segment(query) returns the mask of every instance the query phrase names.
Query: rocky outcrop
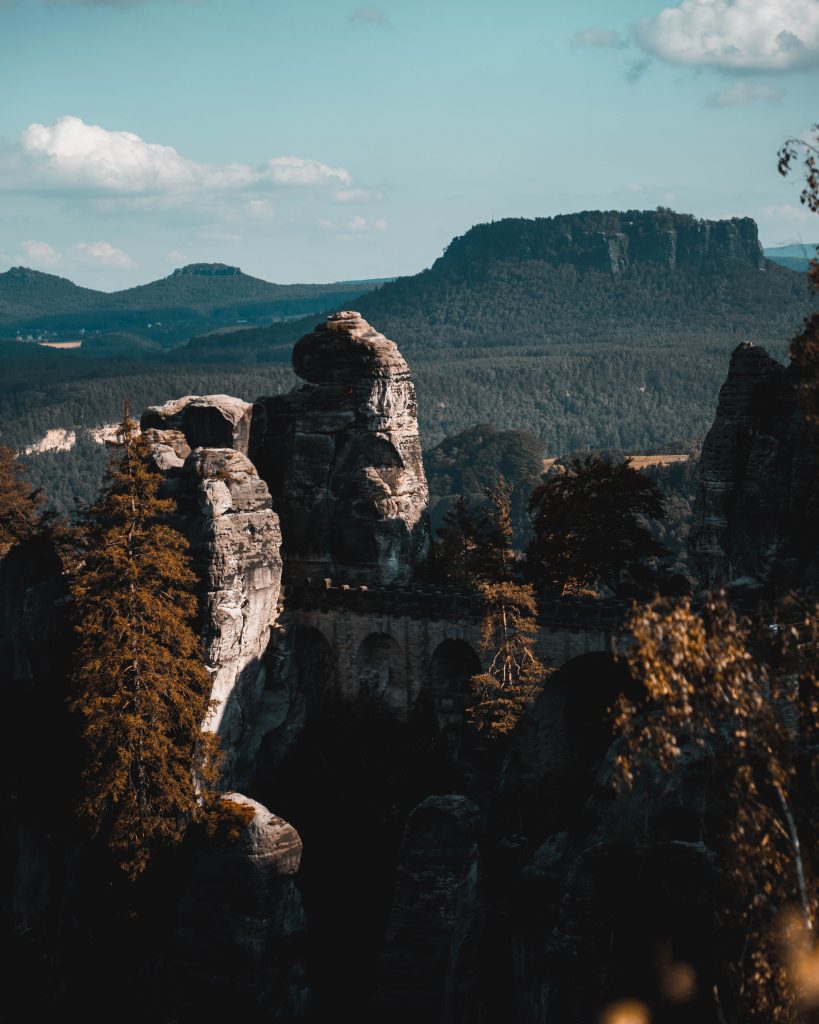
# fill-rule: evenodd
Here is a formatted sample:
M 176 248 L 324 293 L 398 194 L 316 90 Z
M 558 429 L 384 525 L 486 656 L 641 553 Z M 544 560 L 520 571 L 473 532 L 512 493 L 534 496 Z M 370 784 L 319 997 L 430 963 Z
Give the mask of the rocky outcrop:
M 272 509 L 268 489 L 245 454 L 229 448 L 195 448 L 191 453 L 186 435 L 180 430 L 147 428 L 154 464 L 165 476 L 164 494 L 177 500 L 180 526 L 189 538 L 194 564 L 203 585 L 201 631 L 206 666 L 211 676 L 213 708 L 206 727 L 219 734 L 225 756 L 223 772 L 225 783 L 238 786 L 253 770 L 254 745 L 260 741 L 256 722 L 267 680 L 265 656 L 278 609 L 282 566 L 279 551 L 281 539 L 277 514 Z
M 705 588 L 727 586 L 773 596 L 793 588 L 815 587 L 819 581 L 819 449 L 811 442 L 798 398 L 799 373 L 795 363 L 785 368 L 760 348 L 744 342 L 732 354 L 728 375 L 721 389 L 715 420 L 704 442 L 700 464 L 700 476 L 688 546 Z
M 264 1020 L 289 1021 L 304 1019 L 307 1008 L 305 921 L 301 898 L 295 882 L 303 848 L 297 830 L 257 802 L 236 792 L 223 797 L 224 820 L 213 836 L 204 842 L 194 861 L 192 879 L 180 902 L 176 941 L 177 968 L 188 1002 L 208 1010 L 206 1019 L 214 1019 L 214 1012 L 230 1010 L 229 1020 L 239 1011 Z
M 293 351 L 293 369 L 306 383 L 284 396 L 259 399 L 254 409 L 251 457 L 268 485 L 281 520 L 286 574 L 290 581 L 329 576 L 348 583 L 385 584 L 407 582 L 428 548 L 428 494 L 418 433 L 416 395 L 409 368 L 394 343 L 379 334 L 354 311 L 333 314 L 297 343 Z
M 399 856 L 394 901 L 382 958 L 378 1009 L 385 1019 L 397 1022 L 479 1022 L 484 1019 L 479 992 L 483 934 L 482 879 L 479 851 L 480 814 L 477 807 L 462 795 L 429 796 L 410 814 Z
M 765 262 L 755 222 L 749 218 L 709 221 L 667 210 L 635 211 L 595 211 L 533 219 L 513 218 L 474 227 L 464 235 L 454 239 L 438 262 L 439 269 L 458 264 L 472 264 L 501 259 L 537 260 L 552 264 L 570 264 L 581 270 L 601 270 L 617 276 L 635 264 L 656 264 L 672 270 L 681 267 L 699 267 L 714 262 L 737 263 L 763 270 Z
M 182 433 L 191 449 L 198 447 L 231 448 L 247 455 L 251 423 L 252 405 L 237 398 L 225 395 L 188 396 L 172 400 L 162 405 L 149 407 L 144 410 L 140 422 L 141 430 L 157 429 L 162 431 L 174 430 Z

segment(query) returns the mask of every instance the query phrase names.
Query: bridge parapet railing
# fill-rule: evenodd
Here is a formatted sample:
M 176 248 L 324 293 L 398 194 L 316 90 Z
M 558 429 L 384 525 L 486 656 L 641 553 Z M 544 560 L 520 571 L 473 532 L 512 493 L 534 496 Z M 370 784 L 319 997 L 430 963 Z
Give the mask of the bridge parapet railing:
M 399 586 L 375 587 L 337 583 L 328 577 L 285 586 L 284 601 L 287 606 L 328 610 L 335 609 L 418 618 L 442 618 L 480 620 L 484 613 L 484 601 L 477 591 L 460 588 L 419 584 Z M 620 629 L 630 606 L 623 602 L 582 597 L 563 597 L 540 602 L 538 620 L 543 628 L 596 629 L 612 632 Z

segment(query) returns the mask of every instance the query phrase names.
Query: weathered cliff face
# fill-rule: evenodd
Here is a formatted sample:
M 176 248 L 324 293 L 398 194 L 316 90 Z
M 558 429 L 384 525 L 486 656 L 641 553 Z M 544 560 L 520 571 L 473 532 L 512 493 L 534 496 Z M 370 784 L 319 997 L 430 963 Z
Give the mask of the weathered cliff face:
M 715 420 L 704 442 L 700 464 L 700 479 L 688 544 L 705 588 L 732 585 L 763 589 L 772 597 L 793 588 L 815 587 L 819 581 L 819 449 L 810 438 L 797 396 L 798 370 L 792 363 L 787 369 L 760 348 L 745 342 L 734 351 L 725 383 L 721 389 Z
M 265 654 L 277 613 L 281 576 L 279 519 L 271 506 L 270 493 L 245 454 L 232 448 L 202 446 L 203 441 L 230 435 L 239 447 L 246 444 L 250 405 L 220 396 L 185 399 L 146 411 L 141 424 L 152 441 L 153 462 L 166 475 L 165 493 L 176 498 L 181 524 L 191 544 L 191 552 L 203 586 L 201 630 L 204 644 L 205 663 L 211 675 L 214 706 L 206 727 L 219 734 L 225 754 L 224 778 L 229 785 L 240 785 L 253 770 L 255 720 L 266 682 Z M 151 425 L 162 421 L 179 425 L 163 429 Z
M 749 218 L 709 221 L 667 210 L 650 211 L 593 211 L 532 220 L 512 218 L 487 225 L 478 225 L 452 242 L 439 262 L 443 267 L 449 264 L 483 262 L 488 259 L 542 260 L 554 264 L 570 264 L 581 270 L 600 270 L 617 275 L 635 264 L 653 264 L 673 269 L 680 267 L 697 267 L 713 262 L 734 262 L 762 269 L 765 262 L 755 222 Z
M 224 836 L 217 834 L 196 854 L 191 881 L 181 900 L 176 938 L 176 970 L 182 980 L 190 1004 L 205 1009 L 210 1020 L 215 1012 L 250 1013 L 250 1020 L 291 1021 L 303 1019 L 307 1009 L 307 986 L 305 974 L 305 920 L 301 897 L 294 881 L 303 849 L 297 830 L 257 802 L 233 792 L 222 799 L 242 815 Z
M 407 582 L 428 548 L 428 494 L 418 433 L 416 395 L 409 368 L 394 343 L 381 336 L 355 312 L 336 313 L 297 343 L 293 352 L 293 369 L 306 383 L 285 396 L 259 399 L 254 409 L 250 455 L 270 489 L 281 522 L 287 579 L 297 582 L 309 576 L 330 577 L 349 583 L 385 584 Z

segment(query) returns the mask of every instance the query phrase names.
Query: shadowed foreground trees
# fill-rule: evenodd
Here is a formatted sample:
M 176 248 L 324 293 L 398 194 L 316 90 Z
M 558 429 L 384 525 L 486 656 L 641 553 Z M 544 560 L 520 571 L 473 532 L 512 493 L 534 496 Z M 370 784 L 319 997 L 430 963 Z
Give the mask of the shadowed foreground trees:
M 83 738 L 90 754 L 85 768 L 81 811 L 106 841 L 124 870 L 133 878 L 144 870 L 157 843 L 176 843 L 205 806 L 219 767 L 215 737 L 201 730 L 209 708 L 210 680 L 201 658 L 198 638 L 193 628 L 197 604 L 185 537 L 165 522 L 174 504 L 158 496 L 161 477 L 147 468 L 148 444 L 128 415 L 121 427 L 120 448 L 112 460 L 100 498 L 87 516 L 85 548 L 72 577 L 72 592 L 76 604 L 78 644 L 74 675 L 76 690 L 71 707 L 83 717 Z
M 748 1020 L 788 1023 L 803 1020 L 802 1011 L 819 1006 L 819 962 L 813 949 L 818 903 L 811 859 L 814 847 L 815 811 L 815 754 L 819 737 L 819 693 L 817 671 L 818 609 L 801 608 L 798 622 L 787 626 L 764 627 L 749 652 L 749 626 L 720 598 L 712 598 L 698 615 L 686 600 L 670 606 L 659 602 L 636 608 L 629 626 L 634 643 L 626 658 L 633 676 L 644 688 L 645 702 L 621 697 L 615 723 L 623 742 L 617 765 L 622 784 L 661 785 L 698 755 L 708 757 L 721 780 L 712 799 L 720 802 L 718 833 L 701 837 L 719 851 L 724 883 L 722 906 L 715 909 L 727 927 L 740 924 L 744 941 L 737 960 L 728 966 L 733 988 Z M 805 976 L 807 952 L 812 957 L 811 978 Z

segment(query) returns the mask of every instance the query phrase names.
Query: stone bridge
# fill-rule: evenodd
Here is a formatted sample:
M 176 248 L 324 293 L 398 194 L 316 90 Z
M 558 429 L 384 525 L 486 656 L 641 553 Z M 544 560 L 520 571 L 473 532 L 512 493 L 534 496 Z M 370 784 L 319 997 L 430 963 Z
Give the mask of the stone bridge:
M 424 693 L 432 698 L 441 725 L 460 722 L 469 697 L 469 679 L 487 666 L 480 650 L 481 599 L 474 592 L 421 586 L 372 588 L 337 585 L 328 579 L 286 588 L 284 595 L 299 674 L 307 691 L 313 688 L 310 680 L 331 680 L 331 688 L 345 697 L 370 696 L 380 698 L 399 715 L 404 717 Z M 538 646 L 543 661 L 556 668 L 580 654 L 611 649 L 627 610 L 623 603 L 577 598 L 558 599 L 540 610 Z

